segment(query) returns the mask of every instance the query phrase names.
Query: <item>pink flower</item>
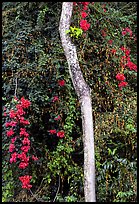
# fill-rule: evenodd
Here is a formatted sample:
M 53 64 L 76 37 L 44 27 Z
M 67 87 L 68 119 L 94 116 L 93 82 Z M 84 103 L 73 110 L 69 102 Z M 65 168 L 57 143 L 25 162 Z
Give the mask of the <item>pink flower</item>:
M 12 127 L 16 126 L 17 122 L 13 121 L 9 122 L 8 122 L 4 125 L 7 127 L 12 126 Z
M 80 26 L 82 30 L 87 31 L 90 27 L 90 23 L 87 22 L 87 20 L 81 20 L 80 22 Z
M 56 130 L 49 130 L 50 134 L 56 134 Z
M 16 141 L 17 137 L 15 137 L 11 139 L 11 143 L 14 143 Z
M 59 131 L 57 134 L 58 137 L 61 138 L 65 137 L 64 132 L 65 131 Z
M 24 137 L 24 139 L 22 141 L 23 145 L 29 145 L 30 147 L 30 140 L 28 138 Z
M 21 169 L 25 169 L 29 164 L 30 163 L 22 162 L 19 164 L 19 168 Z
M 53 119 L 55 120 L 60 120 L 61 118 L 59 114 L 58 116 Z
M 24 136 L 28 137 L 29 135 L 26 131 L 26 129 L 24 128 L 20 128 L 20 136 L 24 135 Z
M 14 144 L 10 144 L 9 148 L 9 152 L 13 152 L 15 148 L 15 145 Z
M 86 18 L 88 14 L 86 12 L 82 11 L 81 14 L 82 18 Z
M 20 119 L 20 115 L 21 116 L 25 114 L 25 110 L 24 112 L 23 108 L 21 104 L 17 104 L 16 106 L 17 110 L 17 114 Z
M 124 74 L 117 73 L 119 74 L 116 75 L 116 79 L 120 81 L 124 81 L 125 79 L 125 78 Z
M 122 34 L 123 36 L 126 35 L 127 32 L 126 31 L 122 31 Z
M 10 163 L 14 163 L 13 162 L 15 163 L 16 162 L 17 154 L 15 151 L 12 155 L 11 153 Z
M 128 63 L 124 66 L 126 66 L 131 70 L 137 71 L 137 65 L 130 61 L 128 61 Z
M 26 153 L 29 151 L 30 147 L 31 146 L 22 146 L 21 149 L 23 151 Z
M 19 179 L 22 183 L 22 188 L 29 189 L 33 186 L 31 185 L 30 184 L 30 180 L 32 177 L 33 176 L 26 175 L 24 176 L 19 177 Z
M 121 90 L 122 88 L 123 87 L 127 86 L 128 83 L 123 81 L 118 84 L 118 85 Z
M 14 110 L 10 110 L 9 116 L 11 117 L 9 118 L 15 118 L 16 116 L 16 112 Z
M 23 108 L 28 108 L 31 104 L 32 103 L 28 100 L 26 100 L 23 96 L 20 101 L 21 101 L 21 104 Z
M 24 120 L 24 117 L 20 117 L 20 123 L 25 125 L 29 125 L 31 123 L 27 120 Z
M 26 163 L 30 162 L 29 161 L 29 156 L 27 157 L 25 152 L 21 152 L 23 153 L 17 155 L 18 158 L 22 160 L 20 161 L 22 161 Z
M 59 100 L 58 96 L 54 96 L 52 102 L 58 101 Z
M 35 162 L 36 161 L 39 159 L 33 155 L 32 158 Z
M 12 128 L 8 131 L 6 132 L 8 133 L 6 133 L 8 137 L 13 135 L 14 133 L 13 129 Z

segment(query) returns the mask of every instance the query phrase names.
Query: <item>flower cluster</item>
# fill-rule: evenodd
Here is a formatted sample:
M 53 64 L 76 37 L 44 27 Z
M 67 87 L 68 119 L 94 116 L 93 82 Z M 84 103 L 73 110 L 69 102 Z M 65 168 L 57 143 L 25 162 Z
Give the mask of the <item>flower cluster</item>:
M 126 78 L 124 75 L 125 74 L 119 73 L 116 75 L 116 79 L 121 82 L 118 84 L 118 85 L 121 90 L 122 88 L 123 87 L 127 86 L 128 83 L 124 81 Z
M 82 5 L 83 6 L 82 10 L 83 9 L 81 12 L 81 17 L 82 19 L 80 21 L 80 27 L 83 31 L 87 31 L 90 27 L 90 23 L 86 22 L 88 21 L 84 19 L 89 15 L 86 13 L 86 12 L 88 8 L 88 4 L 91 2 L 74 2 L 74 5 L 77 6 L 77 3 Z
M 65 136 L 65 135 L 64 131 L 59 131 L 57 132 L 54 128 L 53 130 L 49 130 L 49 133 L 52 134 L 57 134 L 57 137 L 62 138 L 66 137 Z
M 121 66 L 125 68 L 126 67 L 127 67 L 132 71 L 133 70 L 137 72 L 137 65 L 135 65 L 132 61 L 131 63 L 130 56 L 130 50 L 123 46 L 120 48 L 124 53 L 124 54 L 121 59 Z
M 23 97 L 19 100 L 16 98 L 13 99 L 15 106 L 12 110 L 11 108 L 10 111 L 4 112 L 4 116 L 8 116 L 9 114 L 9 121 L 5 123 L 5 127 L 8 128 L 7 133 L 6 131 L 7 137 L 11 138 L 11 142 L 9 146 L 9 151 L 11 154 L 10 161 L 11 165 L 12 163 L 16 163 L 18 160 L 19 168 L 20 169 L 26 169 L 24 168 L 28 167 L 30 158 L 29 157 L 27 154 L 29 152 L 30 148 L 30 143 L 29 134 L 26 129 L 26 126 L 30 124 L 30 122 L 24 118 L 26 112 L 25 110 L 31 105 L 30 101 L 27 100 Z M 32 187 L 29 183 L 29 179 L 32 177 L 28 175 L 27 175 L 19 177 L 22 183 L 22 188 L 30 189 Z M 17 147 L 17 145 L 16 141 L 20 142 L 21 145 L 19 145 Z M 32 160 L 38 160 L 38 158 L 36 156 L 35 159 L 33 157 Z M 19 133 L 17 133 L 17 130 L 19 130 Z M 6 109 L 7 108 L 3 109 L 6 110 Z M 20 153 L 17 152 L 21 151 L 20 152 Z M 19 146 L 20 146 L 20 150 L 19 147 Z
M 127 27 L 128 28 L 124 28 L 122 31 L 122 34 L 123 36 L 127 34 L 128 32 L 131 38 L 132 36 L 132 30 L 131 29 Z

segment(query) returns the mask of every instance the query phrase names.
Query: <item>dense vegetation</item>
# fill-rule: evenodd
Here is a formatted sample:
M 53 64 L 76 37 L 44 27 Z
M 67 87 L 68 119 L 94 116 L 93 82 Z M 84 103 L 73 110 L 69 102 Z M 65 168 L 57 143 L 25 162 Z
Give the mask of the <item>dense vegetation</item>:
M 32 177 L 31 181 L 32 185 L 31 191 L 22 188 L 21 184 L 17 177 L 17 166 L 9 163 L 10 154 L 9 149 L 10 140 L 6 135 L 6 126 L 5 128 L 6 117 L 3 117 L 2 146 L 2 198 L 3 202 L 10 201 L 20 202 L 23 201 L 34 202 L 38 201 L 73 202 L 84 202 L 83 183 L 83 158 L 82 131 L 82 123 L 80 115 L 80 107 L 68 71 L 68 67 L 61 44 L 58 29 L 61 10 L 62 2 L 3 2 L 2 7 L 2 53 L 3 107 L 13 108 L 14 104 L 13 99 L 15 95 L 20 99 L 23 96 L 31 102 L 31 106 L 27 112 L 27 116 L 30 122 L 28 128 L 32 143 L 30 152 L 37 156 L 40 159 L 30 164 L 27 170 Z M 84 75 L 85 79 L 91 88 L 95 136 L 96 177 L 97 199 L 98 202 L 104 202 L 137 201 L 136 194 L 137 162 L 136 113 L 137 99 L 136 71 L 120 67 L 120 62 L 123 52 L 120 47 L 124 46 L 130 49 L 130 57 L 132 62 L 136 64 L 136 34 L 137 30 L 136 13 L 136 2 L 96 2 L 88 6 L 91 14 L 87 17 L 92 27 L 79 38 L 73 40 L 76 45 L 81 68 Z M 129 85 L 120 90 L 117 81 L 115 77 L 118 72 L 123 72 Z M 79 27 L 79 16 L 75 6 L 73 14 L 72 26 Z M 55 134 L 51 134 L 49 130 L 64 131 L 66 137 L 60 138 Z M 133 31 L 133 36 L 125 35 L 121 35 L 122 29 L 128 27 Z M 62 87 L 59 82 L 64 80 L 65 84 Z M 106 12 L 103 11 L 105 6 Z M 55 119 L 60 116 L 59 120 Z M 112 50 L 116 50 L 116 54 Z

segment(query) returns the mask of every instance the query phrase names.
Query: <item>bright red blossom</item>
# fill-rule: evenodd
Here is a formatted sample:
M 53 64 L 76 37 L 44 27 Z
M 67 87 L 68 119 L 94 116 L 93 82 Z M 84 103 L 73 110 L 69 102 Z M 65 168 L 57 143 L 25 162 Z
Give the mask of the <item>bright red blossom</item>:
M 58 101 L 59 100 L 58 96 L 54 96 L 52 102 Z
M 13 162 L 15 163 L 16 162 L 17 154 L 15 151 L 12 155 L 11 153 L 10 163 L 14 163 Z
M 8 131 L 6 132 L 8 133 L 6 133 L 8 137 L 12 136 L 14 133 L 13 129 L 12 128 Z
M 24 136 L 23 135 L 27 137 L 30 135 L 27 133 L 25 128 L 20 128 L 20 136 Z
M 30 147 L 31 146 L 22 146 L 21 149 L 23 151 L 26 153 L 29 151 Z
M 15 148 L 15 145 L 11 143 L 9 147 L 9 152 L 13 152 Z
M 64 132 L 65 131 L 59 131 L 57 134 L 58 137 L 61 138 L 65 137 Z
M 30 180 L 32 177 L 33 176 L 26 175 L 24 176 L 19 177 L 19 179 L 22 183 L 22 188 L 29 189 L 33 186 L 31 185 L 30 184 Z
M 63 80 L 58 80 L 58 84 L 61 86 L 64 86 L 65 85 L 65 81 Z
M 22 141 L 23 145 L 30 145 L 30 140 L 29 139 L 25 137 Z
M 30 163 L 22 162 L 19 164 L 19 168 L 21 169 L 25 169 L 29 164 Z
M 119 73 L 116 75 L 116 79 L 119 81 L 124 81 L 125 79 L 125 78 L 124 74 Z
M 118 84 L 118 85 L 121 90 L 122 88 L 123 87 L 127 86 L 128 83 L 123 81 Z
M 88 14 L 86 12 L 82 11 L 81 14 L 82 18 L 86 18 Z
M 8 122 L 4 125 L 7 127 L 11 126 L 12 127 L 16 126 L 17 122 L 13 121 L 9 122 Z
M 80 22 L 80 26 L 82 30 L 87 31 L 90 27 L 90 23 L 87 22 L 87 20 L 81 20 Z
M 28 108 L 31 104 L 31 102 L 23 97 L 22 97 L 20 101 L 21 101 L 21 104 L 23 108 Z

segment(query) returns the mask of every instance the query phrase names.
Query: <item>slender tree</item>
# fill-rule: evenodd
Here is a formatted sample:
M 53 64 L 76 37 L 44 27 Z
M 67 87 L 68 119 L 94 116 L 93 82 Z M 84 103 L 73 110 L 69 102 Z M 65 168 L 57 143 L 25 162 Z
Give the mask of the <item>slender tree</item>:
M 62 6 L 61 19 L 60 17 L 59 29 L 61 40 L 65 55 L 68 63 L 69 71 L 74 87 L 80 103 L 81 108 L 82 122 L 83 135 L 84 155 L 84 188 L 85 202 L 94 202 L 96 201 L 95 188 L 95 162 L 94 141 L 93 120 L 92 113 L 91 94 L 89 86 L 87 84 L 84 79 L 79 63 L 76 50 L 76 46 L 72 43 L 70 36 L 66 34 L 66 30 L 69 30 L 70 26 L 73 8 L 73 2 L 63 2 Z

